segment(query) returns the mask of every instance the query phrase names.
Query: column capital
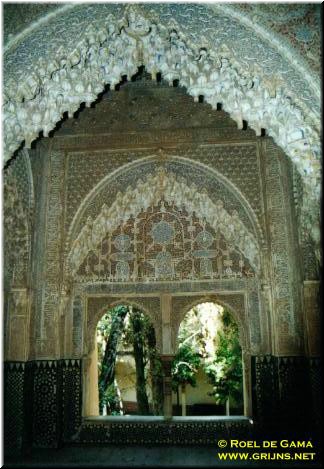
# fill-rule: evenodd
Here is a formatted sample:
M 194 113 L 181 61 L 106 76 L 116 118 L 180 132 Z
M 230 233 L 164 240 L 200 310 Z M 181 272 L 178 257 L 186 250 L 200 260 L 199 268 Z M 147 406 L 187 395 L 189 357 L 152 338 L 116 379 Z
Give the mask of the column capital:
M 160 354 L 160 357 L 163 362 L 171 361 L 173 360 L 175 355 L 173 354 Z
M 172 362 L 174 358 L 174 354 L 161 354 L 160 356 L 163 368 L 164 374 L 166 376 L 170 376 L 171 374 L 171 362 Z

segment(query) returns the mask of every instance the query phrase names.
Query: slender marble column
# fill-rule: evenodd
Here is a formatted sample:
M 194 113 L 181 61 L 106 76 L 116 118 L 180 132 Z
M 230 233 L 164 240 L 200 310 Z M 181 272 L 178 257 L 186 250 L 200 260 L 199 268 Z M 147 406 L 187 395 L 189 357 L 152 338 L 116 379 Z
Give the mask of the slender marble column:
M 95 346 L 92 351 L 88 358 L 84 359 L 84 371 L 83 378 L 84 382 L 83 389 L 84 394 L 83 405 L 83 416 L 99 416 L 99 403 L 98 380 L 98 358 L 97 345 L 95 341 Z
M 163 382 L 164 402 L 163 411 L 165 419 L 172 419 L 172 396 L 171 369 L 171 365 L 174 355 L 167 354 L 169 355 L 162 354 L 161 359 L 163 367 L 164 376 L 163 377 Z

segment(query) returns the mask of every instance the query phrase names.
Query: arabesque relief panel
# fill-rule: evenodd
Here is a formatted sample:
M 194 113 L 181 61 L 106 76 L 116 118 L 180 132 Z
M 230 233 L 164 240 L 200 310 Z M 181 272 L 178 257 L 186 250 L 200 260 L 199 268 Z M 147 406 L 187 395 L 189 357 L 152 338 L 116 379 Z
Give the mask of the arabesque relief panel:
M 261 422 L 288 414 L 287 422 L 294 422 L 295 409 L 317 408 L 319 347 L 318 268 L 321 255 L 319 248 L 318 203 L 320 194 L 319 83 L 286 47 L 271 44 L 264 28 L 271 9 L 256 10 L 261 26 L 252 24 L 252 17 L 230 6 L 175 5 L 137 6 L 87 4 L 63 9 L 35 24 L 16 40 L 11 38 L 5 50 L 4 147 L 7 162 L 4 184 L 5 272 L 5 340 L 7 415 L 12 446 L 59 446 L 64 442 L 121 441 L 130 427 L 88 424 L 82 417 L 87 385 L 97 387 L 96 328 L 102 314 L 117 304 L 136 305 L 151 318 L 166 372 L 164 387 L 171 403 L 171 360 L 176 351 L 178 326 L 189 308 L 203 301 L 213 301 L 229 308 L 239 326 L 244 372 L 245 413 Z M 164 430 L 157 441 L 181 441 L 181 427 L 166 421 L 154 431 Z M 185 441 L 209 440 L 200 434 L 215 427 L 195 424 L 194 435 Z M 303 17 L 309 7 L 289 10 L 286 17 Z M 144 426 L 135 424 L 135 441 L 143 441 Z M 12 155 L 23 141 L 26 148 Z M 313 397 L 306 390 L 310 379 Z M 40 39 L 52 34 L 53 42 Z M 254 52 L 262 50 L 257 63 Z
M 286 266 L 295 248 L 286 251 L 286 245 L 298 243 L 286 221 L 286 208 L 280 207 L 280 200 L 287 199 L 284 177 L 276 179 L 282 153 L 273 151 L 274 145 L 268 138 L 254 137 L 250 131 L 238 130 L 223 111 L 206 112 L 206 104 L 192 103 L 180 89 L 154 84 L 142 78 L 137 82 L 128 84 L 112 94 L 112 103 L 122 103 L 121 112 L 126 117 L 124 135 L 131 135 L 122 146 L 114 138 L 120 128 L 118 122 L 111 122 L 112 143 L 100 151 L 91 147 L 97 137 L 105 136 L 101 118 L 95 118 L 95 112 L 109 121 L 110 100 L 106 98 L 93 109 L 80 112 L 78 120 L 65 122 L 57 135 L 44 148 L 49 158 L 43 161 L 45 180 L 43 199 L 40 208 L 43 212 L 43 246 L 35 258 L 43 266 L 37 275 L 38 283 L 35 307 L 35 334 L 37 354 L 46 357 L 53 353 L 59 355 L 72 349 L 79 356 L 85 331 L 85 309 L 71 306 L 74 286 L 84 284 L 85 288 L 101 283 L 124 292 L 136 293 L 142 283 L 150 285 L 150 292 L 160 294 L 169 285 L 176 281 L 174 289 L 188 291 L 189 282 L 201 282 L 240 279 L 255 279 L 254 288 L 247 295 L 248 322 L 257 323 L 260 312 L 267 315 L 266 325 L 273 329 L 275 317 L 270 314 L 272 306 L 281 304 L 278 295 L 290 281 Z M 274 347 L 288 351 L 292 346 L 295 351 L 303 345 L 291 337 L 295 335 L 294 305 L 298 303 L 297 290 L 294 285 L 290 292 L 285 290 L 285 306 L 280 306 L 285 342 L 276 342 Z M 74 323 L 74 342 L 70 349 L 61 345 L 55 336 L 64 322 L 63 317 L 73 309 Z M 83 150 L 74 151 L 69 145 L 90 123 L 96 130 Z M 264 343 L 267 350 L 271 340 L 263 328 L 253 328 L 252 343 Z M 180 146 L 177 137 L 184 130 L 190 135 L 202 133 L 199 141 Z M 166 111 L 170 115 L 165 124 L 156 114 L 167 96 Z M 168 146 L 161 145 L 161 132 L 172 131 L 173 136 Z M 150 109 L 152 119 L 145 119 L 145 111 L 137 102 L 136 97 Z M 145 144 L 145 136 L 141 131 L 155 136 L 156 145 Z M 260 296 L 260 284 L 269 286 L 270 294 Z M 135 127 L 139 146 L 133 149 L 131 140 Z M 181 116 L 177 116 L 171 98 L 174 92 Z M 214 127 L 227 133 L 227 137 L 214 135 Z M 269 263 L 278 266 L 278 274 L 272 275 Z M 189 115 L 190 126 L 184 123 L 185 111 Z M 211 136 L 206 144 L 202 137 Z M 42 157 L 42 148 L 37 156 Z

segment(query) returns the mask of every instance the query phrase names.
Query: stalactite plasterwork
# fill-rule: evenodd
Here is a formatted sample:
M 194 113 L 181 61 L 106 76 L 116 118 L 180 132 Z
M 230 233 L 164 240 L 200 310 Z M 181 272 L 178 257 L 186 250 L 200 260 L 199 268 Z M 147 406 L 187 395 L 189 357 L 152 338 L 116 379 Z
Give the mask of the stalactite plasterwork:
M 181 31 L 181 25 L 165 26 L 145 18 L 138 7 L 129 7 L 122 21 L 117 23 L 112 14 L 103 25 L 89 25 L 85 31 L 83 39 L 69 55 L 61 47 L 55 59 L 41 57 L 33 72 L 22 82 L 9 81 L 5 87 L 4 112 L 5 158 L 9 158 L 24 139 L 27 148 L 42 130 L 46 137 L 66 111 L 72 117 L 83 101 L 89 107 L 108 83 L 112 88 L 120 82 L 123 76 L 132 77 L 137 71 L 139 66 L 144 64 L 154 79 L 159 72 L 171 85 L 176 79 L 197 101 L 200 95 L 216 110 L 217 103 L 222 103 L 224 108 L 242 129 L 244 119 L 259 136 L 263 127 L 295 164 L 305 183 L 305 195 L 303 209 L 306 224 L 318 243 L 318 203 L 320 195 L 320 155 L 319 132 L 309 113 L 293 102 L 280 77 L 273 77 L 270 81 L 255 69 L 248 72 L 240 70 L 235 60 L 226 48 L 218 53 L 205 47 L 196 48 Z
M 205 194 L 199 192 L 194 184 L 189 187 L 184 180 L 178 180 L 173 173 L 168 173 L 161 167 L 155 174 L 151 175 L 144 181 L 137 181 L 136 188 L 128 187 L 124 194 L 118 193 L 116 199 L 110 207 L 104 204 L 99 215 L 93 221 L 90 217 L 74 242 L 68 260 L 73 274 L 77 273 L 85 258 L 93 255 L 97 252 L 101 260 L 106 248 L 102 252 L 102 244 L 104 240 L 110 249 L 105 255 L 108 265 L 112 260 L 117 263 L 113 277 L 110 268 L 109 278 L 116 280 L 130 280 L 130 262 L 133 266 L 133 280 L 137 279 L 137 259 L 133 251 L 136 243 L 133 239 L 135 235 L 148 236 L 147 240 L 141 239 L 140 259 L 144 259 L 155 271 L 141 275 L 144 279 L 148 275 L 156 280 L 160 278 L 176 279 L 175 258 L 186 260 L 186 251 L 191 252 L 191 257 L 200 263 L 199 272 L 203 277 L 214 278 L 213 259 L 225 252 L 224 262 L 228 264 L 226 272 L 217 267 L 218 277 L 230 276 L 232 261 L 229 254 L 232 250 L 241 253 L 237 272 L 243 273 L 244 265 L 242 253 L 254 270 L 258 271 L 259 265 L 258 244 L 255 238 L 246 228 L 239 218 L 235 210 L 230 214 L 225 210 L 221 199 L 214 202 Z M 141 226 L 142 213 L 151 209 L 150 231 Z M 183 232 L 183 224 L 179 220 L 179 207 L 186 212 L 185 218 L 189 225 L 187 239 Z M 105 269 L 104 264 L 99 263 L 96 268 L 92 267 L 92 273 L 100 277 L 100 271 Z M 195 269 L 193 263 L 187 273 L 188 278 L 195 278 Z M 166 247 L 171 244 L 179 252 L 173 257 Z M 91 268 L 83 265 L 82 271 L 84 275 L 91 273 Z M 132 224 L 132 235 L 125 232 L 128 223 Z M 198 233 L 193 225 L 193 218 L 199 225 Z M 207 223 L 214 232 L 212 235 L 206 227 Z M 151 249 L 155 253 L 154 258 L 147 252 Z M 219 238 L 215 252 L 215 236 Z M 154 249 L 156 245 L 161 247 L 155 252 Z M 185 238 L 189 245 L 185 247 Z M 245 266 L 247 273 L 250 267 Z M 121 226 L 120 232 L 115 232 Z M 112 255 L 112 246 L 115 251 Z

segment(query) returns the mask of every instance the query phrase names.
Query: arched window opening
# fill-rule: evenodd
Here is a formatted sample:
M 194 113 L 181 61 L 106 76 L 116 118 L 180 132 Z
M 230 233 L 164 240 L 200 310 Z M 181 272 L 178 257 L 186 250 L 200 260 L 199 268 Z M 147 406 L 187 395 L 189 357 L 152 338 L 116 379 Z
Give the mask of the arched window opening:
M 99 414 L 104 416 L 115 415 L 163 415 L 163 394 L 162 367 L 156 347 L 155 330 L 148 316 L 135 306 L 117 305 L 106 312 L 98 323 L 96 336 L 98 355 L 98 380 L 99 402 Z
M 202 303 L 191 309 L 186 315 L 180 325 L 178 336 L 178 349 L 172 367 L 172 382 L 174 394 L 173 402 L 174 406 L 174 415 L 190 416 L 195 415 L 243 415 L 244 411 L 243 394 L 243 378 L 242 355 L 238 327 L 230 312 L 221 306 L 213 303 Z

